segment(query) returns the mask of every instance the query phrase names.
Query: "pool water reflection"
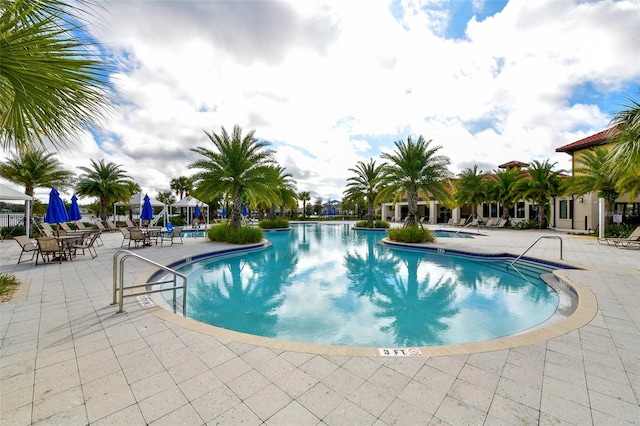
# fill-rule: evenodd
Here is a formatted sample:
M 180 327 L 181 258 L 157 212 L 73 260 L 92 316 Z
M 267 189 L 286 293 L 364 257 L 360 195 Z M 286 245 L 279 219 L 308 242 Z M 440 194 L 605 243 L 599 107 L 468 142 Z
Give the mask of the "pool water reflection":
M 544 268 L 527 273 L 528 282 L 513 271 L 507 272 L 505 261 L 477 260 L 429 252 L 386 248 L 376 242 L 385 236 L 379 233 L 353 230 L 347 225 L 315 225 L 294 225 L 291 232 L 269 233 L 266 237 L 274 244 L 270 248 L 246 254 L 206 260 L 186 266 L 180 270 L 188 276 L 187 315 L 207 323 L 241 332 L 293 341 L 335 345 L 368 346 L 424 346 L 473 342 L 509 335 L 535 326 L 552 316 L 558 305 L 558 294 L 537 278 Z

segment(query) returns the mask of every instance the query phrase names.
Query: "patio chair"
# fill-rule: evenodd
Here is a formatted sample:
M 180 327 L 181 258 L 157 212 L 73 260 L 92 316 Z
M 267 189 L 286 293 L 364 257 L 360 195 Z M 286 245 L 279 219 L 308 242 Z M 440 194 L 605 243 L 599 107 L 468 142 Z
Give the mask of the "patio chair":
M 127 227 L 130 228 L 135 228 L 136 226 L 130 219 L 126 219 L 125 222 Z
M 72 244 L 71 247 L 74 251 L 74 254 L 76 254 L 78 249 L 82 249 L 82 254 L 85 255 L 85 250 L 89 251 L 90 255 L 94 258 L 97 257 L 97 252 L 94 246 L 96 242 L 100 235 L 100 230 L 91 234 L 87 237 L 82 239 L 80 242 Z
M 129 242 L 128 247 L 131 248 L 131 244 L 133 241 L 135 247 L 139 247 L 140 245 L 143 247 L 150 244 L 150 241 L 148 235 L 145 235 L 141 229 L 137 228 L 130 228 L 129 231 Z
M 62 229 L 68 233 L 73 231 L 73 230 L 67 223 L 63 222 L 62 221 L 59 225 Z
M 57 260 L 60 264 L 65 256 L 64 251 L 62 245 L 58 239 L 54 237 L 40 237 L 36 239 L 38 244 L 38 253 L 36 256 L 36 266 L 38 263 L 38 256 L 41 256 L 43 262 L 47 262 Z
M 81 220 L 78 220 L 74 222 L 77 229 L 80 230 L 86 231 L 90 229 L 88 228 L 87 228 Z
M 174 227 L 169 223 L 167 227 L 167 231 L 162 233 L 161 234 L 160 239 L 161 245 L 164 245 L 164 242 L 167 241 L 171 243 L 171 245 L 176 244 L 183 244 L 182 235 L 183 226 Z
M 21 247 L 22 250 L 19 257 L 18 264 L 21 263 L 21 259 L 22 255 L 26 252 L 32 252 L 32 256 L 30 260 L 33 260 L 34 256 L 38 253 L 38 246 L 32 242 L 30 238 L 26 236 L 17 236 L 13 237 L 18 243 Z
M 55 236 L 55 232 L 49 223 L 43 222 L 42 221 L 41 226 L 42 230 L 46 237 L 53 237 Z

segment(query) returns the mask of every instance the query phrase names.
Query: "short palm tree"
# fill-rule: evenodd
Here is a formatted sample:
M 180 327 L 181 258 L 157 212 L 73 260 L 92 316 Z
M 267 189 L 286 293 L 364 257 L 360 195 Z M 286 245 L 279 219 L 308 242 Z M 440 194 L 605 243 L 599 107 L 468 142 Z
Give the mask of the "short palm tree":
M 299 192 L 297 197 L 298 199 L 299 200 L 303 202 L 303 219 L 305 218 L 306 210 L 306 202 L 311 200 L 309 191 L 302 191 L 300 192 Z
M 280 207 L 280 213 L 283 217 L 283 211 L 285 207 L 289 207 L 297 204 L 295 189 L 296 191 L 295 181 L 290 173 L 286 172 L 286 169 L 280 166 L 271 166 L 273 175 L 274 173 L 274 178 L 277 183 L 274 189 L 277 196 L 277 200 L 273 200 L 272 199 L 268 217 L 270 219 L 275 219 L 275 209 L 276 205 Z
M 384 164 L 376 164 L 375 160 L 370 159 L 368 163 L 359 161 L 354 168 L 348 170 L 354 174 L 347 179 L 347 188 L 344 192 L 346 197 L 356 203 L 361 200 L 366 201 L 367 205 L 367 227 L 372 228 L 374 224 L 375 216 L 374 208 L 376 199 L 381 189 L 381 181 Z
M 0 0 L 0 88 L 0 146 L 5 150 L 25 151 L 37 147 L 44 147 L 45 140 L 55 144 L 63 145 L 81 131 L 94 126 L 102 121 L 103 114 L 109 107 L 109 82 L 106 63 L 99 58 L 99 50 L 89 46 L 87 42 L 90 38 L 79 23 L 86 10 L 80 7 L 90 2 L 84 0 L 73 5 L 63 0 Z
M 613 118 L 611 122 L 611 130 L 610 135 L 613 145 L 608 162 L 609 169 L 614 172 L 617 182 L 617 190 L 621 193 L 630 193 L 630 199 L 634 199 L 640 191 L 640 151 L 640 103 L 630 98 L 626 109 L 617 113 Z
M 573 175 L 563 181 L 564 192 L 579 195 L 583 195 L 596 190 L 598 198 L 604 198 L 606 211 L 612 212 L 616 201 L 620 195 L 616 188 L 616 178 L 611 172 L 608 162 L 609 151 L 602 147 L 596 147 L 592 150 L 585 150 L 579 159 L 582 165 L 574 169 Z M 605 225 L 609 225 L 613 219 L 611 215 L 605 215 Z
M 33 196 L 35 188 L 49 188 L 53 187 L 64 188 L 70 185 L 74 175 L 73 173 L 64 169 L 53 153 L 49 153 L 41 149 L 35 149 L 33 150 L 19 153 L 14 155 L 5 162 L 0 164 L 0 176 L 16 184 L 24 187 L 26 195 Z M 31 216 L 25 220 L 31 221 Z
M 452 175 L 447 168 L 450 162 L 449 158 L 436 153 L 443 147 L 439 146 L 430 147 L 431 141 L 427 141 L 420 135 L 415 143 L 409 135 L 406 141 L 400 140 L 395 142 L 396 150 L 392 153 L 384 153 L 381 157 L 390 162 L 384 167 L 382 182 L 382 189 L 379 195 L 380 199 L 392 199 L 397 202 L 406 195 L 408 203 L 408 218 L 404 226 L 419 226 L 417 215 L 418 192 L 425 198 L 430 194 L 438 200 L 445 202 L 449 197 L 444 184 L 445 180 Z
M 554 171 L 555 163 L 549 163 L 549 159 L 542 162 L 535 160 L 526 170 L 529 178 L 523 181 L 521 188 L 523 198 L 531 200 L 538 205 L 538 218 L 539 228 L 542 229 L 547 227 L 546 211 L 551 197 L 561 195 L 562 189 L 560 175 L 562 171 Z
M 25 194 L 33 196 L 35 188 L 40 187 L 54 187 L 63 188 L 69 186 L 74 175 L 72 172 L 64 169 L 59 161 L 55 158 L 55 154 L 47 152 L 42 149 L 36 149 L 29 151 L 15 154 L 4 163 L 0 163 L 0 176 L 18 185 L 25 187 Z
M 486 175 L 481 171 L 483 170 L 478 171 L 478 166 L 474 165 L 472 169 L 468 168 L 459 173 L 454 194 L 454 197 L 458 205 L 470 205 L 473 219 L 477 219 L 477 206 L 487 200 L 487 186 Z
M 80 175 L 79 180 L 76 185 L 76 192 L 78 195 L 96 197 L 99 199 L 100 207 L 99 215 L 102 220 L 106 220 L 107 215 L 106 212 L 107 205 L 118 200 L 128 200 L 131 195 L 130 186 L 132 182 L 130 178 L 120 166 L 111 162 L 107 163 L 103 160 L 97 161 L 91 159 L 91 167 L 79 167 L 84 173 Z
M 268 149 L 269 143 L 255 138 L 253 130 L 242 136 L 242 129 L 236 125 L 230 135 L 223 126 L 220 133 L 210 132 L 205 132 L 214 146 L 214 150 L 204 147 L 196 147 L 191 150 L 205 157 L 187 166 L 199 170 L 191 177 L 198 188 L 198 192 L 206 193 L 213 197 L 226 193 L 233 200 L 230 225 L 232 229 L 238 229 L 241 225 L 242 203 L 250 197 L 278 201 L 275 189 L 278 183 L 271 168 L 275 163 L 273 156 L 273 151 Z
M 520 168 L 511 167 L 505 169 L 495 170 L 492 176 L 488 178 L 488 199 L 492 200 L 501 204 L 503 209 L 502 214 L 502 219 L 507 220 L 510 215 L 510 209 L 520 198 L 520 192 L 522 188 L 523 172 Z

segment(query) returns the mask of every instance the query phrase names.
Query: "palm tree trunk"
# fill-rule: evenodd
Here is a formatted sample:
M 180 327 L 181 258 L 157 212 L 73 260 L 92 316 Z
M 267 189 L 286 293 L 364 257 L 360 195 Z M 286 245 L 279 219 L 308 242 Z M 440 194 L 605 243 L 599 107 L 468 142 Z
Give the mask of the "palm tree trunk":
M 236 195 L 231 211 L 231 220 L 230 225 L 231 229 L 239 229 L 241 226 L 241 211 L 242 199 L 240 195 Z
M 405 226 L 409 227 L 410 226 L 418 226 L 417 215 L 417 205 L 418 199 L 417 188 L 413 188 L 408 194 L 408 217 Z
M 367 225 L 367 227 L 372 228 L 373 228 L 374 220 L 375 219 L 374 212 L 374 205 L 373 200 L 369 200 L 368 205 Z

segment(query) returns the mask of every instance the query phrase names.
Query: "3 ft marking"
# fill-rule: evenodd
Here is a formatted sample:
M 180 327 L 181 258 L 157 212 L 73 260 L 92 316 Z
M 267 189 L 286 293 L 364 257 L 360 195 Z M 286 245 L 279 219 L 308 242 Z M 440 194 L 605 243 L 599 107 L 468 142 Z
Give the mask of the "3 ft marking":
M 400 356 L 418 356 L 422 355 L 422 354 L 419 348 L 379 348 L 379 352 L 381 356 L 391 356 L 395 357 Z

